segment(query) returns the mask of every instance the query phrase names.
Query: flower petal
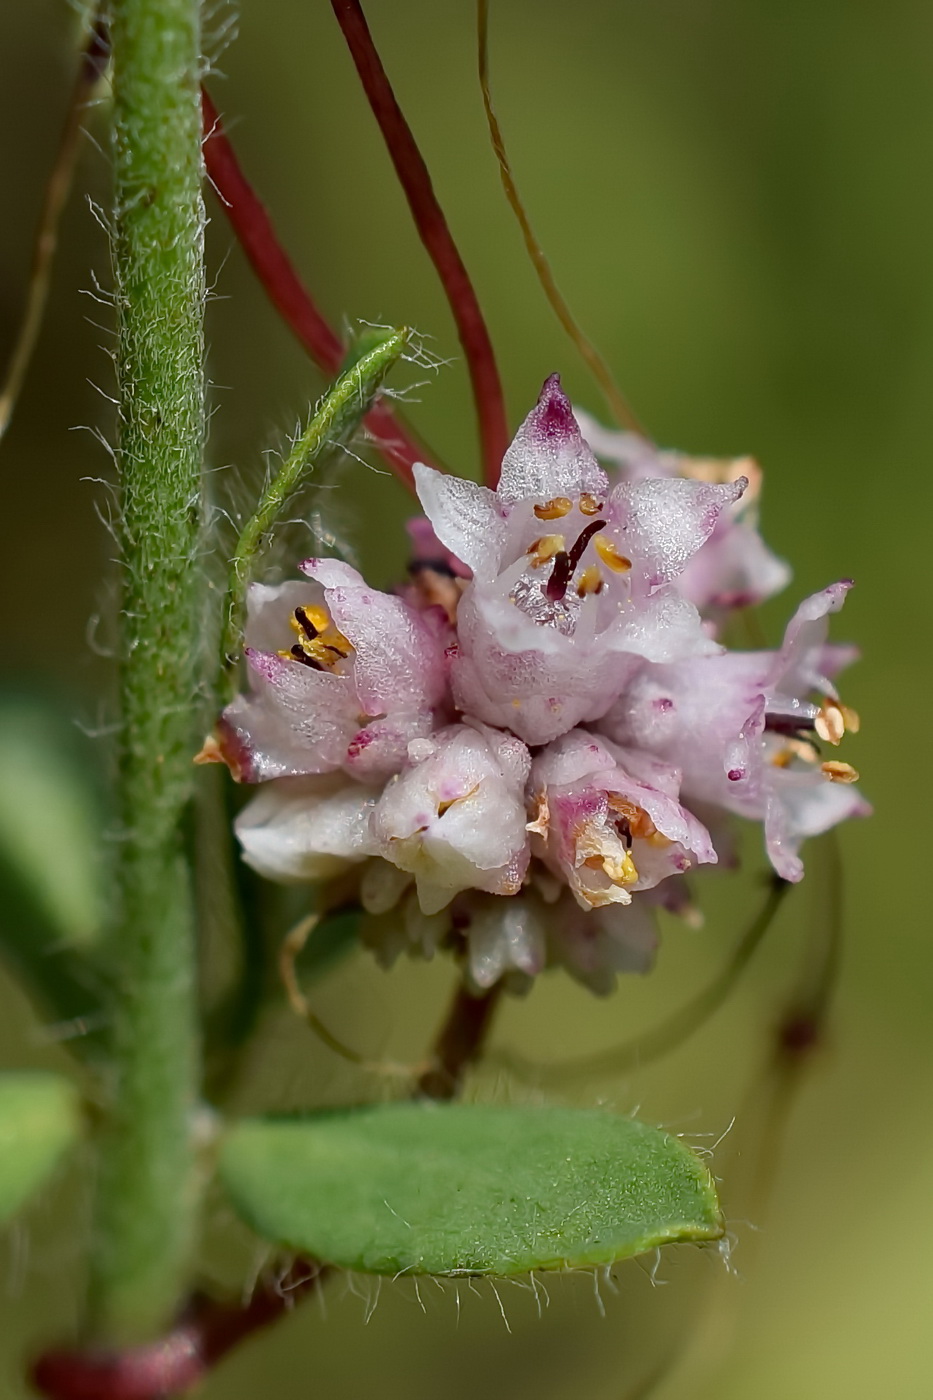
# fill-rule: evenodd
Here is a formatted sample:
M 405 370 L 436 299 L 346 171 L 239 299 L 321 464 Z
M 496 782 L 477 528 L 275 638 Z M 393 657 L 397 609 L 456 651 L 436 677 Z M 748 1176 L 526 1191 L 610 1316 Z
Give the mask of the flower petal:
M 442 730 L 435 734 L 431 750 L 387 785 L 373 818 L 373 829 L 381 855 L 416 877 L 419 901 L 425 913 L 432 914 L 445 907 L 459 891 L 475 887 L 496 894 L 514 894 L 520 886 L 528 864 L 528 843 L 525 827 L 524 782 L 531 762 L 522 743 L 510 735 L 496 735 L 460 724 Z
M 303 571 L 323 585 L 326 603 L 337 629 L 353 644 L 353 683 L 359 705 L 365 714 L 374 716 L 429 708 L 440 700 L 446 684 L 443 651 L 438 635 L 419 613 L 397 597 L 369 588 L 357 571 L 341 561 L 330 559 L 309 559 L 300 564 Z
M 709 539 L 722 512 L 740 497 L 747 484 L 746 478 L 740 477 L 734 482 L 714 484 L 678 478 L 623 483 L 615 487 L 610 498 L 612 516 L 618 523 L 623 552 L 631 554 L 648 574 L 651 585 L 671 580 L 681 573 L 687 562 Z
M 218 731 L 220 747 L 238 780 L 250 782 L 331 771 L 341 766 L 348 744 L 358 726 L 358 711 L 349 678 L 315 670 L 274 654 L 247 649 L 246 658 L 251 671 L 252 693 L 238 696 L 223 712 Z
M 555 374 L 546 379 L 537 403 L 521 425 L 503 459 L 498 494 L 500 501 L 510 504 L 528 498 L 543 502 L 558 496 L 576 497 L 586 492 L 603 501 L 609 482 L 582 436 L 569 401 L 561 387 L 559 376 Z
M 376 852 L 368 824 L 379 793 L 336 775 L 319 778 L 288 779 L 267 784 L 237 816 L 234 826 L 243 851 L 243 859 L 264 877 L 283 883 L 297 883 L 331 877 Z
M 471 481 L 437 471 L 418 462 L 413 469 L 416 487 L 423 509 L 441 543 L 474 572 L 495 576 L 506 537 L 506 524 L 496 493 Z

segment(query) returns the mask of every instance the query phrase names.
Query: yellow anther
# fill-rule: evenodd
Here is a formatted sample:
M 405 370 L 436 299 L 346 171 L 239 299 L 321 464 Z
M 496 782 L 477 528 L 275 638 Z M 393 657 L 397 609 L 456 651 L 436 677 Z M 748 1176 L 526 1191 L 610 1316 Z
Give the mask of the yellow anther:
M 821 771 L 830 781 L 845 784 L 851 784 L 857 782 L 859 778 L 857 770 L 848 763 L 837 761 L 827 761 L 820 765 Z
M 538 568 L 549 562 L 559 553 L 565 550 L 565 540 L 563 535 L 556 534 L 542 536 L 533 543 L 526 552 L 529 557 L 533 568 Z
M 839 702 L 838 707 L 842 715 L 844 721 L 846 732 L 853 733 L 858 733 L 860 729 L 860 718 L 858 712 L 849 706 Z
M 650 840 L 659 835 L 653 822 L 644 810 L 618 793 L 609 792 L 607 796 L 607 802 L 611 810 L 626 820 L 630 832 L 633 837 L 640 839 Z
M 613 572 L 620 574 L 628 572 L 632 566 L 631 560 L 622 555 L 610 539 L 602 534 L 597 534 L 593 541 L 594 548 L 603 564 Z
M 786 768 L 796 759 L 808 764 L 812 764 L 818 761 L 819 755 L 818 751 L 813 745 L 805 740 L 788 739 L 776 753 L 769 759 L 773 767 Z
M 581 575 L 577 585 L 577 593 L 581 598 L 591 594 L 598 594 L 604 586 L 602 576 L 598 566 L 592 565 L 585 569 Z
M 584 493 L 579 497 L 578 506 L 581 514 L 588 516 L 596 516 L 603 508 L 603 503 L 598 501 L 591 493 Z
M 814 722 L 815 730 L 820 739 L 837 746 L 846 732 L 858 732 L 860 725 L 859 717 L 855 711 L 835 700 L 826 698 Z
M 678 474 L 685 478 L 713 484 L 728 484 L 742 476 L 746 477 L 749 483 L 745 493 L 745 501 L 756 498 L 760 492 L 762 476 L 762 470 L 756 461 L 750 457 L 731 459 L 697 458 L 682 456 L 678 458 Z
M 537 518 L 543 520 L 550 520 L 564 517 L 572 510 L 572 502 L 569 497 L 559 496 L 552 499 L 542 505 L 535 505 L 533 509 Z
M 630 852 L 625 850 L 620 856 L 604 856 L 600 863 L 604 872 L 613 883 L 624 887 L 633 884 L 638 880 L 639 876 Z
M 839 706 L 833 700 L 826 700 L 821 708 L 814 722 L 814 728 L 819 738 L 826 742 L 836 745 L 840 743 L 844 735 L 846 728 L 844 716 Z
M 278 653 L 283 658 L 301 661 L 305 657 L 319 667 L 330 670 L 353 650 L 352 644 L 334 625 L 326 608 L 318 605 L 305 605 L 295 609 L 290 619 L 290 625 L 297 637 L 297 645 Z
M 210 734 L 205 739 L 201 749 L 193 758 L 193 762 L 199 765 L 215 763 L 222 763 L 226 761 L 221 747 L 215 735 Z

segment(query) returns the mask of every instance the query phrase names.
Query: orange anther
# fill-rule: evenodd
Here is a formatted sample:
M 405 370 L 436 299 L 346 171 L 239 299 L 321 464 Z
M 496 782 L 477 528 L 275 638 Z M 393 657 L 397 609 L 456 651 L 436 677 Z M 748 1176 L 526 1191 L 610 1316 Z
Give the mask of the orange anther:
M 559 496 L 552 499 L 542 505 L 534 505 L 534 513 L 538 519 L 547 520 L 561 518 L 569 514 L 572 508 L 572 502 L 569 497 Z
M 613 572 L 621 574 L 629 571 L 632 566 L 631 560 L 622 554 L 608 537 L 602 534 L 597 534 L 594 539 L 593 543 L 597 553 L 603 564 Z

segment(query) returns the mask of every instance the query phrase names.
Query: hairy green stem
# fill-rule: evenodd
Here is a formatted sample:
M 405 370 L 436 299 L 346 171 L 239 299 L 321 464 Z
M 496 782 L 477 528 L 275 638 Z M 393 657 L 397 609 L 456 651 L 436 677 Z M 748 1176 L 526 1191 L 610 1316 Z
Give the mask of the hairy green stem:
M 241 530 L 232 558 L 225 604 L 221 653 L 223 700 L 229 699 L 237 687 L 236 666 L 241 648 L 246 595 L 253 563 L 265 540 L 313 465 L 327 451 L 350 438 L 370 409 L 384 378 L 413 339 L 411 331 L 404 327 L 377 336 L 374 345 L 370 339 L 319 403 L 305 428 L 296 438 L 284 462 L 265 487 L 256 508 Z
M 196 1200 L 192 1126 L 198 1063 L 192 895 L 183 851 L 182 826 L 191 791 L 198 639 L 196 634 L 201 458 L 204 427 L 203 344 L 204 283 L 200 137 L 198 0 L 112 0 L 114 215 L 122 578 L 121 650 L 120 835 L 116 861 L 115 924 L 112 943 L 114 1083 L 103 1139 L 92 1267 L 92 1325 L 98 1334 L 121 1342 L 153 1334 L 166 1323 L 183 1288 L 191 1251 Z

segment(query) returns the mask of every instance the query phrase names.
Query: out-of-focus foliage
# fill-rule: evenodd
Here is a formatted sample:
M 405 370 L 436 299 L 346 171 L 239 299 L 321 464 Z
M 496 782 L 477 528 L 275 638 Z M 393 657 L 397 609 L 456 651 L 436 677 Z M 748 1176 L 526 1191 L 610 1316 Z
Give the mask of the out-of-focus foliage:
M 658 440 L 700 453 L 754 452 L 765 468 L 764 525 L 769 543 L 797 569 L 790 591 L 765 611 L 770 641 L 793 603 L 836 577 L 856 577 L 843 631 L 864 649 L 844 693 L 864 719 L 851 753 L 878 814 L 843 834 L 848 929 L 831 1040 L 793 1114 L 769 1211 L 761 1218 L 736 1156 L 760 1138 L 762 1099 L 748 1098 L 781 997 L 821 919 L 814 868 L 727 1008 L 677 1055 L 625 1080 L 580 1085 L 577 1102 L 605 1101 L 711 1145 L 739 1114 L 714 1161 L 737 1242 L 733 1280 L 708 1256 L 686 1251 L 662 1265 L 660 1290 L 636 1262 L 622 1268 L 603 1323 L 589 1276 L 556 1281 L 542 1322 L 530 1293 L 502 1292 L 509 1336 L 492 1292 L 463 1293 L 460 1330 L 454 1298 L 422 1285 L 425 1318 L 408 1283 L 385 1287 L 367 1329 L 365 1302 L 333 1289 L 326 1322 L 314 1304 L 225 1364 L 205 1397 L 304 1396 L 311 1382 L 320 1395 L 499 1397 L 614 1400 L 683 1341 L 708 1303 L 706 1341 L 735 1334 L 733 1356 L 715 1382 L 696 1366 L 673 1377 L 663 1400 L 738 1400 L 837 1395 L 925 1400 L 933 1387 L 933 1357 L 925 1315 L 932 1273 L 929 986 L 933 972 L 924 863 L 930 757 L 927 539 L 931 509 L 929 398 L 933 372 L 931 8 L 920 1 L 590 0 L 581 5 L 493 0 L 493 87 L 521 190 L 566 294 Z M 247 168 L 329 314 L 415 325 L 455 358 L 452 329 L 325 2 L 241 0 L 238 41 L 217 59 L 214 87 Z M 107 456 L 78 425 L 109 426 L 110 407 L 86 382 L 110 383 L 99 328 L 110 312 L 78 293 L 108 273 L 105 240 L 79 197 L 67 213 L 49 317 L 21 408 L 3 448 L 5 661 L 52 682 L 88 727 L 107 731 L 107 664 L 87 648 L 86 619 L 110 604 L 99 580 L 111 550 L 94 508 L 107 512 Z M 554 368 L 580 403 L 598 412 L 599 400 L 543 304 L 499 191 L 475 78 L 471 5 L 369 0 L 371 23 L 488 311 L 515 423 Z M 321 383 L 263 301 L 213 204 L 209 240 L 219 299 L 209 308 L 214 416 L 209 456 L 218 493 L 261 477 L 261 449 L 279 445 Z M 541 1060 L 611 1043 L 656 1020 L 718 968 L 755 895 L 712 879 L 702 889 L 706 928 L 667 925 L 658 973 L 602 1004 L 555 978 L 506 1009 L 496 1039 Z M 0 232 L 0 334 L 9 345 L 28 263 L 30 230 L 68 85 L 70 11 L 57 0 L 5 7 L 0 163 L 12 210 Z M 418 1058 L 447 995 L 449 971 L 433 965 L 385 974 L 353 957 L 311 991 L 328 1024 L 368 1057 Z M 71 1270 L 83 1244 L 60 1234 L 70 1216 L 61 1197 L 32 1220 L 24 1291 L 3 1296 L 3 1390 L 19 1400 L 13 1355 L 75 1316 Z M 239 1096 L 246 1111 L 274 1084 L 281 1108 L 299 1107 L 317 1080 L 328 1102 L 379 1096 L 380 1087 L 331 1057 L 296 1020 L 270 1014 L 261 1058 Z M 328 527 L 351 538 L 383 582 L 399 569 L 405 500 L 393 481 L 350 462 L 324 503 Z M 462 364 L 416 391 L 418 424 L 454 468 L 475 470 L 474 435 Z M 0 1034 L 6 1064 L 56 1063 L 18 993 L 6 990 Z M 253 1256 L 219 1206 L 208 1269 L 228 1279 Z M 481 1097 L 525 1102 L 533 1091 L 491 1069 L 476 1088 Z M 105 200 L 106 163 L 89 141 L 81 176 L 98 201 Z
M 79 1125 L 77 1097 L 72 1085 L 62 1078 L 43 1072 L 20 1072 L 0 1075 L 0 1224 L 6 1225 L 32 1195 L 39 1191 L 76 1135 Z

